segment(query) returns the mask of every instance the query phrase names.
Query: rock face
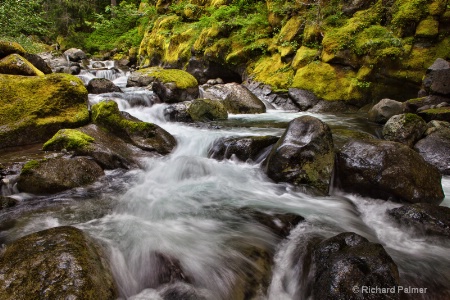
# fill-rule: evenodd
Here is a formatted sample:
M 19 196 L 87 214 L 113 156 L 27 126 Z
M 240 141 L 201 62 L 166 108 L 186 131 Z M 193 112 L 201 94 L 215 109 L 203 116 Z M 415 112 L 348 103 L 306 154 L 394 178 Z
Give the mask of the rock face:
M 274 136 L 250 136 L 248 137 L 233 137 L 221 138 L 215 141 L 211 147 L 209 151 L 208 156 L 218 160 L 229 159 L 233 156 L 242 161 L 252 160 L 258 162 L 263 159 L 262 155 L 264 155 L 264 150 L 268 147 L 275 144 L 279 138 Z
M 355 192 L 365 196 L 389 200 L 387 199 L 411 203 L 424 202 L 438 204 L 443 200 L 444 196 L 441 185 L 441 176 L 437 168 L 427 163 L 417 152 L 402 144 L 395 142 L 375 140 L 355 140 L 347 143 L 337 155 L 336 176 L 338 186 L 348 192 Z
M 64 56 L 68 58 L 69 61 L 74 62 L 79 62 L 82 60 L 87 58 L 86 54 L 80 49 L 74 48 L 70 48 L 64 52 Z
M 423 86 L 425 90 L 428 94 L 436 95 L 440 95 L 450 97 L 450 63 L 443 59 L 439 58 L 427 69 L 427 73 L 423 81 Z
M 202 90 L 200 96 L 204 98 L 217 100 L 221 100 L 229 113 L 238 114 L 245 114 L 264 113 L 266 110 L 264 103 L 260 100 L 251 92 L 245 87 L 239 84 L 235 83 L 230 83 L 228 84 L 219 84 L 211 86 L 207 85 L 202 86 Z
M 127 114 L 124 114 L 119 111 L 117 104 L 113 101 L 106 101 L 95 104 L 92 108 L 92 121 L 96 124 L 104 128 L 115 135 L 143 150 L 150 151 L 155 151 L 161 154 L 168 154 L 176 145 L 176 140 L 172 135 L 157 125 L 150 123 L 143 122 Z
M 65 74 L 53 74 L 39 77 L 27 77 L 8 75 L 0 75 L 0 128 L 0 148 L 25 145 L 45 141 L 62 128 L 71 128 L 86 125 L 89 121 L 89 112 L 87 106 L 87 91 L 81 80 L 76 77 Z
M 384 123 L 388 121 L 392 116 L 403 113 L 403 108 L 402 103 L 394 100 L 388 99 L 382 99 L 382 100 L 372 107 L 372 108 L 368 113 L 368 119 L 373 122 L 380 123 Z
M 224 105 L 220 101 L 207 99 L 197 99 L 192 101 L 187 109 L 187 112 L 194 121 L 206 121 L 221 120 L 225 120 L 229 117 L 226 109 Z
M 26 163 L 22 169 L 17 185 L 19 191 L 37 194 L 50 194 L 85 185 L 92 183 L 104 174 L 103 170 L 94 160 L 84 157 L 75 157 L 73 158 L 59 157 L 42 160 L 33 160 Z
M 334 154 L 332 137 L 330 127 L 318 119 L 310 116 L 304 116 L 295 119 L 289 123 L 289 125 L 284 134 L 274 146 L 271 151 L 265 162 L 265 170 L 268 176 L 277 182 L 287 182 L 296 185 L 305 184 L 313 186 L 324 193 L 328 193 L 328 189 L 334 165 Z
M 412 227 L 423 234 L 450 237 L 450 207 L 437 206 L 432 204 L 422 203 L 416 203 L 418 204 L 408 205 L 386 211 L 391 217 L 401 224 L 409 228 Z
M 121 92 L 121 89 L 114 84 L 114 83 L 107 79 L 103 78 L 95 78 L 91 80 L 90 80 L 87 86 L 88 93 L 95 94 L 109 93 L 116 92 Z
M 432 132 L 424 138 L 420 140 L 414 145 L 414 149 L 429 163 L 433 165 L 438 168 L 441 173 L 446 175 L 450 175 L 450 128 L 440 128 Z
M 305 90 L 294 88 L 290 88 L 288 92 L 289 96 L 296 104 L 299 107 L 301 111 L 305 111 L 311 108 L 316 105 L 319 101 L 315 95 L 311 92 Z
M 0 73 L 7 74 L 15 75 L 34 76 L 41 76 L 45 74 L 38 69 L 30 62 L 23 57 L 17 54 L 12 54 L 0 60 Z
M 411 147 L 421 138 L 427 127 L 426 122 L 422 118 L 415 114 L 408 113 L 406 114 L 402 114 L 396 115 L 390 118 L 386 123 L 383 128 L 382 134 L 384 139 L 386 140 L 399 142 Z
M 5 251 L 0 256 L 0 298 L 5 300 L 26 299 L 89 299 L 108 300 L 117 298 L 116 286 L 109 267 L 99 246 L 80 230 L 73 227 L 65 226 L 41 231 L 21 238 L 6 247 Z
M 380 244 L 371 243 L 363 237 L 351 232 L 346 232 L 325 240 L 315 246 L 313 250 L 312 261 L 313 269 L 312 282 L 312 299 L 365 299 L 364 294 L 355 293 L 354 287 L 371 287 L 396 288 L 399 284 L 399 275 L 397 267 L 392 259 Z M 400 295 L 396 293 L 391 294 L 382 294 L 372 299 L 400 299 Z

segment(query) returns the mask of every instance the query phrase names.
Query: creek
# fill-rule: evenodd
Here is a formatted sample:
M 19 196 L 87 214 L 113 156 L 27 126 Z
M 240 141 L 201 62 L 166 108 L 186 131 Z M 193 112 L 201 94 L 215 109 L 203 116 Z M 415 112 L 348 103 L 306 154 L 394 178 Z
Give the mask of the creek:
M 207 157 L 208 149 L 217 138 L 231 136 L 244 136 L 281 135 L 289 121 L 306 113 L 273 110 L 257 115 L 230 115 L 229 120 L 206 126 L 194 126 L 166 121 L 163 112 L 166 104 L 154 104 L 152 92 L 141 88 L 126 88 L 122 87 L 125 93 L 90 95 L 91 104 L 104 99 L 115 99 L 121 109 L 144 121 L 156 123 L 176 137 L 178 146 L 169 156 L 144 159 L 145 169 L 108 171 L 100 181 L 92 185 L 45 197 L 19 193 L 11 196 L 23 202 L 15 210 L 0 211 L 1 226 L 0 239 L 3 244 L 30 233 L 56 226 L 72 225 L 87 232 L 107 247 L 111 265 L 123 299 L 161 299 L 159 290 L 154 288 L 155 276 L 152 268 L 155 264 L 155 256 L 151 253 L 161 253 L 178 260 L 189 280 L 208 299 L 231 299 L 233 284 L 249 270 L 248 258 L 242 249 L 248 247 L 267 249 L 275 255 L 270 282 L 265 298 L 270 300 L 287 299 L 299 299 L 303 287 L 300 272 L 297 249 L 307 235 L 330 237 L 342 232 L 355 232 L 374 242 L 381 243 L 398 266 L 403 286 L 425 287 L 439 293 L 450 292 L 450 244 L 449 240 L 416 236 L 394 224 L 387 216 L 386 210 L 402 205 L 344 193 L 332 188 L 329 196 L 314 196 L 290 185 L 273 183 L 264 173 L 259 164 L 234 160 L 216 161 Z M 245 207 L 269 213 L 293 213 L 305 217 L 306 221 L 299 224 L 285 240 L 281 240 L 259 223 L 246 218 L 242 211 Z M 357 114 L 311 114 L 325 122 L 333 129 L 351 129 L 376 134 L 379 130 Z M 450 206 L 450 177 L 444 177 L 442 182 L 446 197 L 442 205 Z M 410 299 L 434 299 L 424 294 Z M 117 78 L 118 85 L 123 85 L 123 78 Z M 140 99 L 130 103 L 129 99 Z

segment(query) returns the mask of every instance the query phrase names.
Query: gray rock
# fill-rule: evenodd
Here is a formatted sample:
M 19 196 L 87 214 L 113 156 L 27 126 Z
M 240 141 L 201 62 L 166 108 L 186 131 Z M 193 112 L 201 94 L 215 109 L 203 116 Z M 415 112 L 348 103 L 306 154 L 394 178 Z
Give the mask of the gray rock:
M 94 79 L 90 80 L 87 86 L 88 93 L 95 94 L 109 93 L 116 92 L 122 92 L 120 88 L 115 85 L 114 83 L 107 79 L 103 78 L 92 78 Z
M 52 69 L 51 68 L 45 60 L 39 56 L 40 55 L 27 53 L 24 56 L 27 60 L 33 64 L 34 66 L 45 74 L 50 74 L 52 73 Z
M 396 142 L 376 140 L 355 140 L 347 143 L 337 155 L 336 164 L 336 174 L 337 186 L 347 192 L 356 193 L 369 197 L 413 203 L 424 202 L 438 204 L 444 199 L 444 195 L 441 184 L 441 176 L 437 168 L 429 164 L 415 151 L 405 145 Z
M 408 146 L 412 148 L 415 143 L 420 139 L 426 130 L 427 126 L 426 122 L 422 118 L 415 114 L 408 113 L 406 114 L 402 114 L 396 115 L 390 118 L 384 126 L 382 132 L 384 140 L 399 142 Z
M 438 168 L 441 173 L 445 175 L 450 175 L 450 128 L 441 128 L 435 130 L 424 138 L 420 140 L 414 145 L 414 149 L 429 163 L 433 165 Z
M 304 116 L 295 119 L 289 123 L 288 127 L 283 135 L 276 144 L 275 144 L 265 162 L 265 171 L 270 178 L 277 182 L 287 182 L 296 185 L 301 185 L 305 184 L 315 187 L 323 193 L 328 193 L 328 190 L 334 165 L 334 155 L 333 142 L 330 127 L 318 119 L 310 116 Z
M 289 88 L 288 93 L 289 97 L 293 100 L 300 109 L 301 111 L 305 111 L 311 108 L 317 104 L 319 100 L 313 93 L 309 91 L 296 88 Z
M 450 102 L 450 98 L 445 97 L 436 95 L 428 95 L 430 96 L 426 96 L 419 98 L 407 100 L 408 101 L 404 102 L 405 112 L 408 112 L 415 113 L 421 110 L 425 110 L 444 102 Z
M 369 121 L 383 124 L 389 120 L 392 116 L 403 113 L 403 107 L 402 103 L 397 101 L 385 98 L 387 99 L 383 99 L 375 105 L 373 107 L 368 113 L 368 117 Z
M 161 100 L 166 103 L 174 103 L 188 101 L 198 98 L 199 94 L 199 90 L 198 86 L 185 88 L 178 88 L 176 84 L 172 82 L 164 83 L 158 80 L 153 82 L 152 87 L 153 92 L 155 92 Z
M 187 111 L 189 105 L 190 105 L 191 101 L 186 101 L 184 102 L 171 104 L 166 107 L 163 112 L 166 119 L 173 122 L 189 122 L 187 123 L 193 122 L 193 120 Z
M 439 58 L 427 69 L 427 73 L 423 81 L 423 86 L 429 95 L 430 94 L 437 95 L 450 96 L 450 63 L 440 58 Z
M 64 56 L 68 58 L 69 60 L 70 61 L 75 62 L 79 62 L 82 60 L 87 58 L 85 52 L 80 49 L 74 48 L 70 48 L 64 52 Z

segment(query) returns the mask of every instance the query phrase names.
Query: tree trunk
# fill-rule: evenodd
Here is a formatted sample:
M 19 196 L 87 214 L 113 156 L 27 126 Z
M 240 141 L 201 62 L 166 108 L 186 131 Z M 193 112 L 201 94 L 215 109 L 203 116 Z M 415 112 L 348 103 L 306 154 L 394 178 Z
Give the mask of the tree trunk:
M 114 6 L 118 5 L 117 4 L 117 0 L 111 0 L 111 7 Z

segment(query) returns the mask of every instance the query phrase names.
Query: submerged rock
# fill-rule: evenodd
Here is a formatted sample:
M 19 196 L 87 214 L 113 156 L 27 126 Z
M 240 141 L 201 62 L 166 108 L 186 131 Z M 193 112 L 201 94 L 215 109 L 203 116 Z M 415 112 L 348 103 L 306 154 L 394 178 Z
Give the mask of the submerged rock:
M 354 140 L 347 143 L 337 155 L 336 175 L 337 185 L 347 192 L 355 192 L 365 196 L 383 199 L 414 203 L 425 202 L 439 204 L 444 198 L 441 182 L 441 176 L 437 168 L 427 163 L 417 152 L 402 144 L 395 142 L 376 140 Z
M 276 144 L 275 144 L 265 162 L 265 171 L 270 178 L 277 182 L 287 182 L 296 185 L 300 185 L 304 184 L 313 186 L 324 193 L 328 193 L 328 190 L 334 165 L 334 153 L 332 136 L 330 128 L 324 123 L 318 119 L 310 116 L 304 116 L 295 119 L 289 123 L 288 127 L 283 135 Z
M 426 203 L 419 203 L 411 205 L 407 205 L 389 210 L 386 213 L 399 223 L 409 228 L 412 227 L 423 234 L 450 237 L 450 208 Z
M 91 80 L 90 80 L 87 86 L 88 93 L 95 94 L 110 93 L 117 92 L 121 92 L 121 89 L 112 82 L 110 80 L 103 78 L 95 78 Z
M 372 108 L 368 113 L 368 119 L 373 122 L 380 123 L 386 123 L 392 116 L 403 113 L 403 107 L 402 103 L 394 100 L 388 99 L 382 99 L 382 100 L 372 107 Z
M 100 247 L 90 238 L 80 230 L 69 226 L 63 226 L 50 229 L 31 234 L 21 238 L 8 245 L 0 256 L 0 298 L 5 300 L 28 299 L 76 299 L 109 300 L 114 299 L 118 296 L 116 286 L 110 268 Z
M 434 130 L 428 135 L 424 138 L 420 140 L 414 145 L 414 149 L 429 163 L 433 165 L 438 168 L 441 173 L 446 175 L 450 175 L 450 128 L 441 128 Z
M 427 126 L 426 122 L 422 118 L 415 114 L 408 113 L 406 114 L 402 114 L 396 115 L 390 118 L 386 123 L 383 128 L 382 134 L 384 139 L 391 141 L 399 142 L 408 146 L 411 147 L 421 138 L 425 131 Z
M 355 233 L 350 232 L 346 232 L 325 240 L 314 246 L 312 254 L 312 289 L 311 296 L 315 299 L 365 299 L 365 295 L 361 289 L 364 287 L 377 287 L 389 289 L 394 289 L 395 293 L 374 294 L 373 299 L 400 299 L 400 294 L 396 292 L 396 288 L 400 284 L 399 273 L 396 265 L 392 259 L 380 244 L 372 243 L 363 237 Z M 354 290 L 356 286 L 359 290 Z
M 12 207 L 18 204 L 19 201 L 15 199 L 10 197 L 0 196 L 0 210 Z M 1 189 L 1 184 L 0 187 Z
M 89 113 L 87 105 L 88 92 L 79 78 L 65 74 L 50 74 L 50 75 L 31 77 L 8 75 L 0 75 L 0 128 L 0 148 L 25 145 L 45 141 L 53 135 L 60 129 L 83 126 L 89 122 Z
M 117 103 L 113 101 L 103 101 L 92 106 L 92 121 L 96 124 L 104 128 L 113 134 L 118 136 L 128 142 L 143 150 L 150 151 L 155 151 L 161 154 L 168 154 L 176 145 L 176 140 L 172 135 L 157 125 L 151 123 L 143 122 L 127 114 L 122 113 L 119 111 Z
M 104 174 L 102 168 L 93 160 L 86 157 L 76 157 L 72 158 L 62 157 L 58 157 L 41 160 L 33 160 L 26 163 L 23 167 L 18 181 L 17 186 L 20 191 L 36 194 L 50 194 L 85 185 L 92 183 Z

